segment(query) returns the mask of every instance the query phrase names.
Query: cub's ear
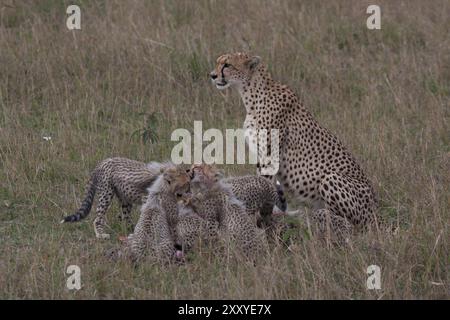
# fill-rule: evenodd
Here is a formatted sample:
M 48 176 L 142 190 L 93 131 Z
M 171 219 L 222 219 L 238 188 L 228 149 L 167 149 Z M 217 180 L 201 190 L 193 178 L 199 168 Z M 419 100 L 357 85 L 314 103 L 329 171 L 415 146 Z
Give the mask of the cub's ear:
M 257 56 L 252 56 L 254 57 L 249 58 L 245 63 L 246 66 L 252 71 L 256 69 L 256 68 L 259 64 L 261 60 L 261 57 Z

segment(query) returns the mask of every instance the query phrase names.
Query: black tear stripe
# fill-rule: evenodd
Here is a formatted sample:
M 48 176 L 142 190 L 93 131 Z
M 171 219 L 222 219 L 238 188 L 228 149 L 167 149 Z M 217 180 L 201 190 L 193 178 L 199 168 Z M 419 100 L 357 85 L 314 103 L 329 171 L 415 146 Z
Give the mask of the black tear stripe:
M 223 70 L 225 69 L 225 64 L 224 64 L 221 70 L 222 80 L 223 83 L 225 77 L 224 74 Z

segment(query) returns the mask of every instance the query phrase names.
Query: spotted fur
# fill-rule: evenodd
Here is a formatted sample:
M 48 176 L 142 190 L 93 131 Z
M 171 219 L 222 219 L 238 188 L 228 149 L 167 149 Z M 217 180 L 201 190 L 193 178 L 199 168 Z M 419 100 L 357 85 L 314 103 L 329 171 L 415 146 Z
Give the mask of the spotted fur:
M 146 193 L 147 188 L 153 183 L 166 165 L 154 162 L 149 163 L 145 163 L 125 158 L 116 157 L 106 159 L 100 162 L 95 168 L 91 174 L 87 187 L 86 195 L 79 209 L 75 214 L 66 217 L 60 222 L 76 222 L 85 218 L 91 210 L 94 199 L 96 193 L 98 193 L 98 202 L 96 210 L 97 216 L 94 221 L 94 227 L 97 238 L 110 238 L 109 234 L 105 232 L 106 220 L 106 212 L 112 201 L 114 194 L 119 199 L 121 206 L 121 213 L 120 218 L 126 221 L 130 229 L 132 225 L 130 214 L 133 204 L 139 204 Z
M 228 245 L 233 244 L 239 253 L 248 259 L 254 261 L 260 257 L 264 253 L 267 246 L 265 235 L 263 230 L 258 229 L 252 218 L 247 212 L 243 203 L 236 198 L 233 193 L 230 185 L 226 183 L 213 167 L 206 165 L 194 166 L 193 170 L 193 177 L 191 181 L 191 194 L 188 202 L 198 216 L 213 225 L 218 222 L 218 237 Z
M 189 200 L 185 199 L 186 202 L 179 205 L 179 218 L 176 230 L 176 235 L 177 237 L 176 244 L 182 251 L 184 253 L 195 251 L 202 245 L 210 245 L 218 240 L 219 230 L 219 225 L 218 221 L 205 219 L 196 213 L 191 205 L 192 197 L 190 197 Z
M 176 246 L 177 240 L 176 227 L 179 222 L 178 205 L 178 201 L 190 193 L 190 172 L 182 166 L 174 166 L 166 169 L 163 174 L 159 176 L 152 186 L 148 191 L 148 195 L 146 201 L 142 207 L 139 219 L 134 230 L 133 234 L 128 237 L 127 248 L 128 255 L 135 263 L 143 260 L 145 256 L 154 261 L 165 262 L 173 261 L 176 257 L 177 248 Z
M 248 213 L 257 218 L 259 227 L 264 221 L 267 222 L 272 214 L 275 204 L 282 212 L 286 211 L 287 205 L 284 193 L 280 186 L 275 184 L 270 180 L 262 176 L 250 175 L 242 176 L 231 177 L 224 179 L 224 182 L 230 185 L 232 191 L 235 197 L 243 203 Z
M 273 80 L 259 57 L 243 53 L 224 54 L 218 58 L 216 67 L 211 73 L 211 78 L 218 89 L 233 87 L 238 91 L 244 103 L 247 112 L 243 128 L 256 130 L 265 129 L 278 129 L 280 134 L 279 139 L 279 149 L 273 148 L 271 151 L 270 140 L 267 144 L 267 150 L 260 150 L 263 154 L 279 153 L 280 163 L 276 178 L 280 180 L 283 187 L 293 194 L 301 202 L 311 205 L 313 209 L 312 216 L 319 224 L 343 219 L 356 228 L 364 228 L 378 222 L 377 208 L 378 204 L 373 187 L 361 167 L 339 139 L 329 131 L 317 123 L 310 112 L 304 107 L 294 92 L 287 86 Z M 263 165 L 258 165 L 259 173 Z M 274 165 L 270 163 L 266 166 Z

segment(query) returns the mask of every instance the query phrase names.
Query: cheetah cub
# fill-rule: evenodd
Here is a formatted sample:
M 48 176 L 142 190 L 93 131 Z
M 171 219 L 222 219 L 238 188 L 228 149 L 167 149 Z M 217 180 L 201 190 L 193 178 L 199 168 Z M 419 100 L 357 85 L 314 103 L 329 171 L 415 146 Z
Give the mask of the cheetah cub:
M 226 244 L 233 244 L 239 253 L 251 261 L 254 261 L 262 255 L 267 248 L 267 241 L 263 230 L 258 229 L 253 219 L 247 212 L 243 203 L 236 198 L 231 190 L 231 186 L 224 181 L 220 173 L 214 167 L 207 165 L 193 166 L 192 173 L 190 203 L 195 213 L 202 218 L 208 221 L 213 225 L 216 221 L 218 224 L 218 235 L 220 239 L 225 241 Z
M 132 225 L 130 214 L 133 204 L 137 204 L 141 202 L 143 197 L 146 193 L 147 188 L 153 183 L 167 165 L 155 162 L 145 163 L 125 158 L 117 157 L 105 159 L 98 164 L 92 172 L 87 188 L 86 194 L 81 206 L 75 214 L 66 217 L 60 222 L 76 222 L 85 218 L 90 212 L 94 199 L 96 193 L 98 193 L 98 202 L 96 210 L 97 216 L 94 221 L 94 229 L 97 238 L 104 239 L 108 239 L 110 236 L 105 230 L 106 221 L 105 216 L 115 194 L 121 203 L 122 212 L 119 217 L 125 221 L 130 229 Z
M 263 176 L 249 175 L 248 176 L 244 176 L 225 178 L 223 181 L 231 186 L 231 190 L 237 199 L 243 203 L 248 213 L 257 218 L 258 227 L 267 226 L 270 222 L 275 204 L 282 212 L 286 212 L 287 205 L 282 188 Z
M 168 262 L 177 259 L 177 250 L 176 243 L 177 241 L 176 228 L 179 219 L 178 214 L 178 202 L 189 194 L 191 177 L 190 170 L 183 166 L 173 166 L 167 168 L 157 179 L 148 190 L 148 195 L 146 201 L 141 208 L 140 216 L 133 233 L 128 238 L 125 250 L 125 254 L 134 262 L 139 262 L 146 256 L 151 258 L 160 262 Z
M 218 240 L 219 226 L 219 222 L 213 219 L 208 220 L 202 217 L 195 212 L 193 208 L 193 202 L 200 200 L 198 199 L 194 199 L 191 194 L 186 198 L 185 196 L 179 205 L 178 211 L 179 219 L 176 228 L 176 248 L 180 249 L 183 256 L 189 252 L 195 251 L 204 245 L 210 245 L 214 243 Z

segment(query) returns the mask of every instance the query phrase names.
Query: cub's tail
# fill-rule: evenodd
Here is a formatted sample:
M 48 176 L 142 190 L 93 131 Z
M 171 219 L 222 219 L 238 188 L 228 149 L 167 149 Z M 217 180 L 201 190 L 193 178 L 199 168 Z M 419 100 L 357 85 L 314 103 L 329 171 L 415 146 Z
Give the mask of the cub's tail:
M 60 223 L 71 222 L 76 222 L 81 220 L 85 218 L 89 213 L 92 207 L 93 202 L 97 187 L 97 170 L 95 170 L 92 175 L 88 183 L 85 197 L 80 207 L 76 213 L 65 217 Z

